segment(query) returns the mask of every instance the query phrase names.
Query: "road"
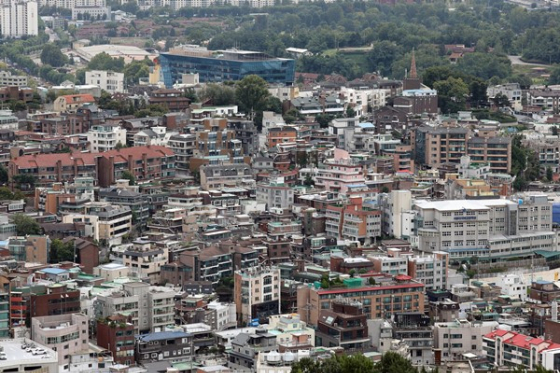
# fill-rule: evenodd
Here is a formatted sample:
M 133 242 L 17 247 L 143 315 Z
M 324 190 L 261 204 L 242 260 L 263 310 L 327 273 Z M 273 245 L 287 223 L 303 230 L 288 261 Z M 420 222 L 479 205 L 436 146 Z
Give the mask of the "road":
M 551 66 L 546 64 L 532 63 L 528 63 L 521 60 L 521 56 L 518 56 L 508 55 L 508 57 L 513 65 L 524 65 L 539 66 L 546 67 Z

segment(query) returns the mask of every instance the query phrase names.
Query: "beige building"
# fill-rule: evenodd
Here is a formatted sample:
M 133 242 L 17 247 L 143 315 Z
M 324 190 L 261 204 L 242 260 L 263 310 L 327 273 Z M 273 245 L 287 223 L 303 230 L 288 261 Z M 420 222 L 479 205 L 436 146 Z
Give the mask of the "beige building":
M 94 95 L 88 94 L 77 94 L 75 95 L 64 95 L 59 97 L 54 101 L 53 106 L 54 110 L 58 112 L 75 112 L 79 108 L 85 105 L 95 103 Z
M 237 319 L 242 322 L 248 323 L 255 319 L 264 320 L 273 315 L 278 315 L 280 312 L 280 269 L 274 267 L 268 268 L 252 267 L 234 272 L 234 301 L 236 305 Z
M 59 365 L 64 365 L 69 364 L 71 355 L 74 355 L 80 352 L 89 350 L 89 318 L 84 314 L 76 314 L 36 317 L 32 318 L 32 340 L 58 351 L 58 361 Z
M 108 282 L 111 282 L 118 278 L 127 277 L 130 272 L 130 268 L 122 264 L 116 263 L 106 263 L 108 264 L 103 264 L 93 268 L 93 273 L 94 275 L 103 279 Z
M 167 247 L 153 247 L 152 242 L 139 239 L 133 242 L 133 247 L 127 250 L 123 254 L 123 265 L 130 268 L 132 273 L 135 273 L 137 277 L 144 280 L 148 280 L 152 284 L 156 284 L 160 282 L 160 272 L 162 266 L 168 263 L 169 256 Z
M 493 331 L 498 327 L 498 323 L 494 321 L 490 322 L 470 322 L 466 320 L 457 320 L 449 322 L 437 322 L 434 326 L 434 349 L 441 350 L 441 357 L 442 361 L 448 361 L 461 360 L 464 353 L 471 353 L 482 356 L 483 352 L 482 344 L 483 340 L 483 336 Z

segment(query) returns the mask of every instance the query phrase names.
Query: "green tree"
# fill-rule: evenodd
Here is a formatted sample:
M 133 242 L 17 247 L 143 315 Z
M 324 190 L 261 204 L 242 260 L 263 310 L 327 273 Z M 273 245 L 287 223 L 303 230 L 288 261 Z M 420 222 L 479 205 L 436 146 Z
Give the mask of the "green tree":
M 122 172 L 121 179 L 126 179 L 130 181 L 130 185 L 135 185 L 136 181 L 134 176 L 130 171 L 126 170 Z
M 0 166 L 0 183 L 7 183 L 8 181 L 8 173 L 7 169 L 3 166 Z
M 34 176 L 30 175 L 22 174 L 18 174 L 20 175 L 15 175 L 13 178 L 13 183 L 18 186 L 19 190 L 26 190 L 33 189 L 34 185 L 35 185 L 36 179 Z
M 11 218 L 12 223 L 16 225 L 16 231 L 17 235 L 21 236 L 30 235 L 36 235 L 41 233 L 41 229 L 38 223 L 33 218 L 22 213 L 16 213 Z
M 237 83 L 235 91 L 235 96 L 241 112 L 248 114 L 252 114 L 258 112 L 262 112 L 266 107 L 267 99 L 270 95 L 267 82 L 262 78 L 256 75 L 247 75 L 242 80 Z
M 66 243 L 59 239 L 53 239 L 51 242 L 49 261 L 51 263 L 56 263 L 64 261 L 68 261 L 75 262 L 74 253 L 74 242 L 70 241 L 66 242 Z
M 103 52 L 94 56 L 90 61 L 87 66 L 87 70 L 108 70 L 118 72 L 123 72 L 125 65 L 124 58 L 112 58 L 108 53 Z
M 553 179 L 553 172 L 551 167 L 547 167 L 546 172 L 546 177 L 548 181 L 552 181 Z
M 41 52 L 40 57 L 41 62 L 45 65 L 49 65 L 55 67 L 62 67 L 68 62 L 68 58 L 62 53 L 59 47 L 56 44 L 48 43 L 44 45 L 44 46 Z
M 434 82 L 434 89 L 436 89 L 438 93 L 438 104 L 443 113 L 455 113 L 458 111 L 465 109 L 466 99 L 469 92 L 468 87 L 461 78 L 448 77 L 448 79 L 440 81 Z
M 199 93 L 198 96 L 201 102 L 209 102 L 214 105 L 219 106 L 231 105 L 235 104 L 235 91 L 233 88 L 226 85 L 223 85 L 211 83 L 206 85 Z
M 508 98 L 508 97 L 500 92 L 501 93 L 496 94 L 494 98 L 491 100 L 493 101 L 495 106 L 499 108 L 508 107 L 512 106 Z

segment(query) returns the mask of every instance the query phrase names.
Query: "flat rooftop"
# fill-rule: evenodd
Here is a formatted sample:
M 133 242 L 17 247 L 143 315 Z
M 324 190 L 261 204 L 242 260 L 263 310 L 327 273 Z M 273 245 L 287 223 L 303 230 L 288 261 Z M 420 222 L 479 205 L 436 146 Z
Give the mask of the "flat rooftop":
M 19 366 L 25 364 L 36 364 L 41 365 L 50 363 L 54 363 L 58 364 L 58 356 L 56 352 L 49 348 L 36 342 L 34 342 L 29 339 L 24 339 L 28 343 L 32 342 L 35 346 L 35 348 L 43 348 L 47 353 L 43 355 L 35 355 L 22 349 L 21 347 L 24 341 L 21 337 L 17 339 L 4 339 L 0 340 L 0 347 L 2 347 L 6 356 L 6 360 L 0 360 L 0 369 L 3 370 L 9 367 Z

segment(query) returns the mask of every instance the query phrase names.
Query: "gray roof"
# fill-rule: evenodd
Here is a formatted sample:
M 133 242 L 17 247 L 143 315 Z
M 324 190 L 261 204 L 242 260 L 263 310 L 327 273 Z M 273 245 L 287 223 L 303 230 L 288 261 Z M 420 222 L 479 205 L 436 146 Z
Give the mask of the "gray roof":
M 167 331 L 165 332 L 159 332 L 142 335 L 137 336 L 137 339 L 141 342 L 147 342 L 165 340 L 181 338 L 184 338 L 192 336 L 191 334 L 183 332 L 176 332 Z

